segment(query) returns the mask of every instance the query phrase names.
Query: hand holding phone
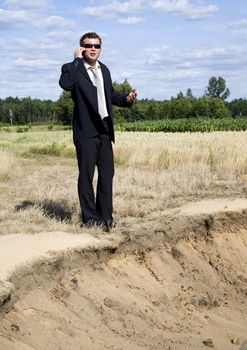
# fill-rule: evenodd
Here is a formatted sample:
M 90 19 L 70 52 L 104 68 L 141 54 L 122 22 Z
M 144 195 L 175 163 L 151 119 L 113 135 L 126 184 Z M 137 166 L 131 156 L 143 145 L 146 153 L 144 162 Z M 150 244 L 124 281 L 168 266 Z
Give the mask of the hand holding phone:
M 74 58 L 83 58 L 84 57 L 83 54 L 85 50 L 85 48 L 84 47 L 80 47 L 76 49 L 74 53 Z

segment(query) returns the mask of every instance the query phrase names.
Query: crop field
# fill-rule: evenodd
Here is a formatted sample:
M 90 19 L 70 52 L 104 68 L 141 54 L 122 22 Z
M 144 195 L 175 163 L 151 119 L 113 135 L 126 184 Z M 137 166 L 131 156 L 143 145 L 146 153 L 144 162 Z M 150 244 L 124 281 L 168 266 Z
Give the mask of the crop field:
M 243 131 L 247 130 L 247 118 L 227 118 L 221 119 L 199 118 L 187 118 L 185 119 L 170 119 L 147 121 L 139 121 L 128 123 L 124 123 L 117 125 L 117 129 L 121 131 L 135 131 L 158 132 L 203 132 L 226 131 Z

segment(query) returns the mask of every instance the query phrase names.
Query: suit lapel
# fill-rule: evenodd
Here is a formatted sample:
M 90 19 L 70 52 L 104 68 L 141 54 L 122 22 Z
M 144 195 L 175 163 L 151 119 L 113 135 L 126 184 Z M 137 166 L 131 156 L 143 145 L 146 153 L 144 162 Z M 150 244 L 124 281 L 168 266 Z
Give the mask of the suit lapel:
M 91 82 L 91 80 L 88 73 L 86 67 L 85 69 L 84 63 L 80 68 L 80 70 L 82 74 L 85 78 Z
M 85 66 L 84 65 L 82 63 L 79 70 L 82 76 L 82 80 L 81 79 L 82 84 L 81 85 L 81 89 L 87 98 L 91 106 L 95 112 L 97 114 L 98 114 L 97 107 L 97 90 L 93 83 L 92 82 Z M 83 83 L 83 79 L 86 79 L 89 83 L 88 85 Z

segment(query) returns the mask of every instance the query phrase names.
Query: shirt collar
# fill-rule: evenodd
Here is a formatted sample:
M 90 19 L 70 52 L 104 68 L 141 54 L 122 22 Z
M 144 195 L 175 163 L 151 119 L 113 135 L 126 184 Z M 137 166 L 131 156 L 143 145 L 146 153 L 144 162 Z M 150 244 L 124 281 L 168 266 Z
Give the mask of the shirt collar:
M 83 58 L 84 67 L 85 65 L 86 70 L 88 70 L 92 68 L 90 64 L 88 64 Z M 100 62 L 96 61 L 96 69 L 100 69 L 101 68 L 99 63 Z

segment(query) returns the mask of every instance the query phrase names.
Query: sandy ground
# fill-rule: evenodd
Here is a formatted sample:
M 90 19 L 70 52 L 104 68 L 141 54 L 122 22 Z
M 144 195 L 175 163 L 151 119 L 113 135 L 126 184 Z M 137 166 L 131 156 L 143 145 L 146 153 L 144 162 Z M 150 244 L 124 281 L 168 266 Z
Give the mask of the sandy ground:
M 0 350 L 68 350 L 109 349 L 113 350 L 140 349 L 205 349 L 209 347 L 221 350 L 236 349 L 247 350 L 247 199 L 242 198 L 228 199 L 221 198 L 189 203 L 182 207 L 168 210 L 164 215 L 147 220 L 143 219 L 128 226 L 113 230 L 109 236 L 98 233 L 67 234 L 62 232 L 48 232 L 31 236 L 18 234 L 0 237 Z

